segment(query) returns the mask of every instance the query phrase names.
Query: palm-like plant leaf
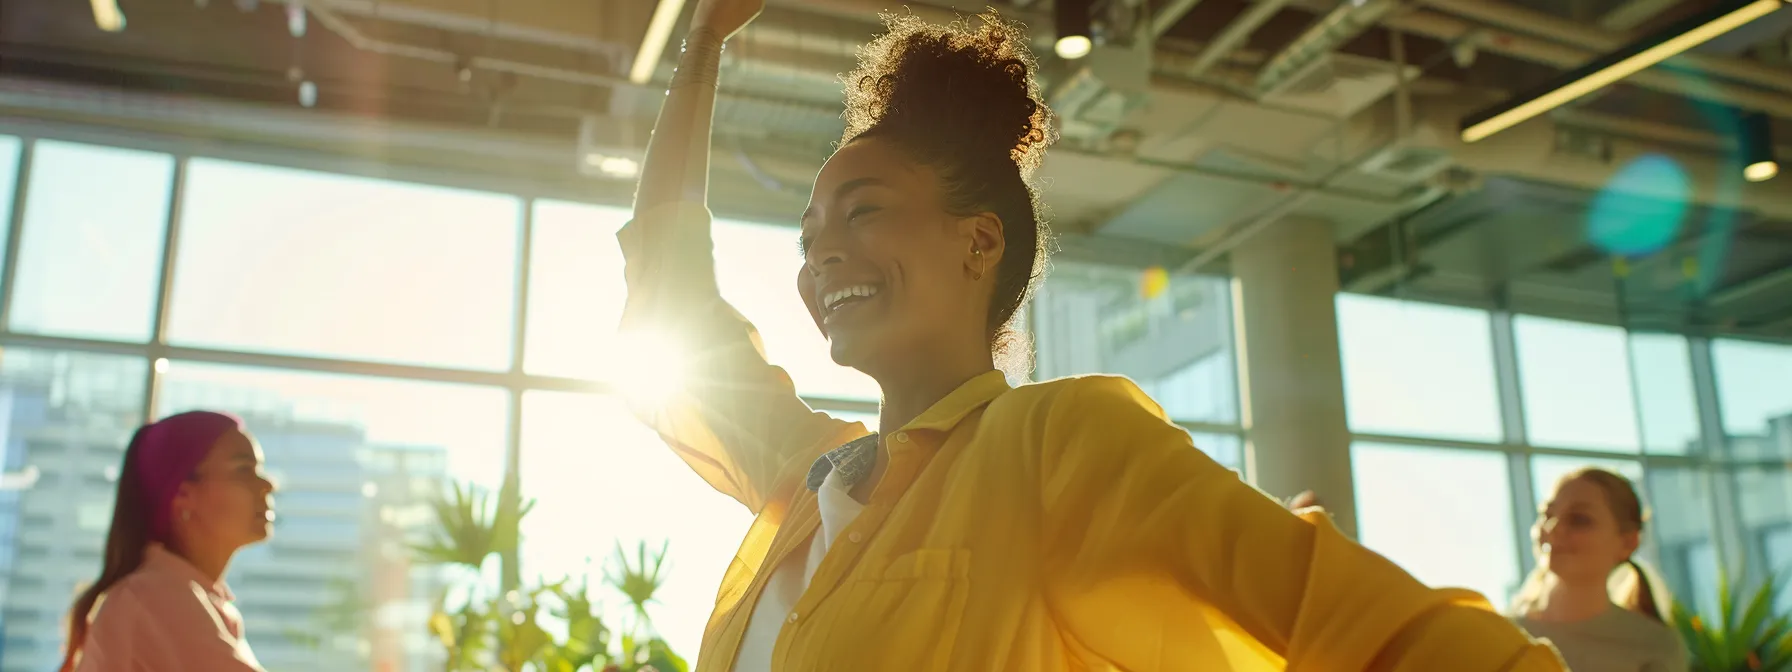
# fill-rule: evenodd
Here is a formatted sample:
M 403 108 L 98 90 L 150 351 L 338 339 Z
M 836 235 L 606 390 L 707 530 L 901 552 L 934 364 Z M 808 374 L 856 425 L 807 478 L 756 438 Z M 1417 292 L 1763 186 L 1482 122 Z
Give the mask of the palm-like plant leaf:
M 618 542 L 616 549 L 616 562 L 605 570 L 606 583 L 623 595 L 633 606 L 638 617 L 647 622 L 647 605 L 653 602 L 655 594 L 664 584 L 663 570 L 669 544 L 668 539 L 657 552 L 650 552 L 645 541 L 640 542 L 637 548 L 637 560 L 632 563 Z
M 1732 584 L 1728 576 L 1720 569 L 1718 581 L 1717 609 L 1715 613 L 1700 613 L 1690 609 L 1683 603 L 1674 603 L 1672 610 L 1674 625 L 1692 656 L 1692 669 L 1699 672 L 1792 672 L 1792 619 L 1772 614 L 1774 600 L 1782 585 L 1776 576 L 1770 576 L 1751 592 L 1745 594 L 1741 586 Z
M 534 501 L 520 502 L 506 493 L 499 497 L 494 508 L 491 495 L 476 485 L 453 483 L 445 495 L 431 503 L 436 523 L 424 541 L 411 547 L 418 561 L 428 564 L 461 565 L 478 571 L 490 555 L 517 548 L 520 538 L 520 521 L 534 506 Z

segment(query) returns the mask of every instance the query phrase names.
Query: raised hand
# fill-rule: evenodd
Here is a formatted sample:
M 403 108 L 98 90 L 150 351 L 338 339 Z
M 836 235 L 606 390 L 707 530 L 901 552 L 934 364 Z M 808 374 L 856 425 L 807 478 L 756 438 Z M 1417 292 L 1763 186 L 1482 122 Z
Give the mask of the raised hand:
M 1317 507 L 1322 507 L 1323 505 L 1320 499 L 1314 491 L 1308 490 L 1300 493 L 1296 495 L 1288 501 L 1287 506 L 1292 511 L 1297 511 L 1308 508 Z

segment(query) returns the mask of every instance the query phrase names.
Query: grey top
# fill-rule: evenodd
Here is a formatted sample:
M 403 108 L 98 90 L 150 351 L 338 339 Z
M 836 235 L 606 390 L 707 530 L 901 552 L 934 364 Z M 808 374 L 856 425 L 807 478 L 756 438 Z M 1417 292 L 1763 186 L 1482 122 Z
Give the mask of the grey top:
M 1551 640 L 1571 672 L 1688 672 L 1690 655 L 1675 631 L 1668 626 L 1633 611 L 1615 606 L 1592 619 L 1571 623 L 1542 621 L 1524 617 L 1512 619 L 1534 637 Z

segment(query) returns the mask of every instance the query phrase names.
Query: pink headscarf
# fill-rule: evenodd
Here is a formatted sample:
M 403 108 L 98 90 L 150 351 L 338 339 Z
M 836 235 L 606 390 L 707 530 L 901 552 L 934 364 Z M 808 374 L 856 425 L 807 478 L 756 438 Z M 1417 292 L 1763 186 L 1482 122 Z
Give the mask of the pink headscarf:
M 240 431 L 244 425 L 238 417 L 225 413 L 206 411 L 193 411 L 174 415 L 140 428 L 133 440 L 137 453 L 134 476 L 139 480 L 149 515 L 151 539 L 166 542 L 172 533 L 173 519 L 172 503 L 181 484 L 189 479 L 217 441 L 231 431 Z

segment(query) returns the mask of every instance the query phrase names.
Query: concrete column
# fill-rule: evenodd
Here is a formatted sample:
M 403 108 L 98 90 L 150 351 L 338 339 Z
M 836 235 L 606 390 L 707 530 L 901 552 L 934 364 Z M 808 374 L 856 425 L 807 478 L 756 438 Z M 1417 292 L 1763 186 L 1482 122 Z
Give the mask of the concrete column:
M 1231 269 L 1238 284 L 1235 322 L 1240 333 L 1240 393 L 1249 440 L 1247 467 L 1257 486 L 1274 496 L 1286 498 L 1305 490 L 1315 490 L 1341 530 L 1354 539 L 1356 527 L 1349 433 L 1346 416 L 1335 302 L 1339 284 L 1332 227 L 1329 221 L 1290 217 L 1273 224 L 1230 252 Z

